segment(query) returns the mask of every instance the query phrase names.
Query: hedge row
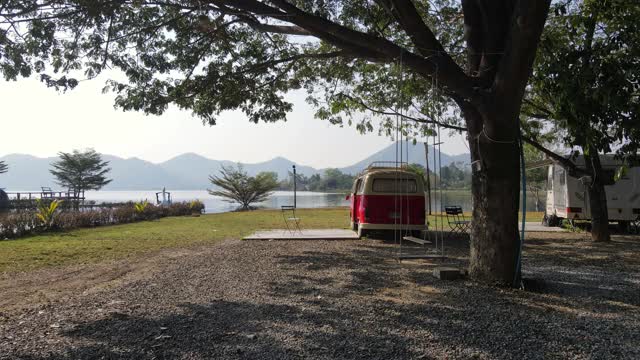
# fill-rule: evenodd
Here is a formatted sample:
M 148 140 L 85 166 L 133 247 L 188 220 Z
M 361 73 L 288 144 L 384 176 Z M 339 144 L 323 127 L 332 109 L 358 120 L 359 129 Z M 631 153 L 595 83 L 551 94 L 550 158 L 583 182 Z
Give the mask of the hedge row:
M 157 219 L 170 216 L 187 216 L 196 213 L 201 213 L 204 209 L 204 205 L 198 201 L 193 202 L 182 202 L 174 203 L 168 206 L 157 206 L 149 204 L 142 210 L 137 210 L 134 203 L 112 208 L 104 208 L 82 211 L 65 210 L 56 212 L 50 224 L 44 224 L 35 211 L 13 212 L 5 214 L 0 214 L 0 240 L 12 239 L 53 230 L 69 230 L 73 229 L 130 223 L 140 221 Z

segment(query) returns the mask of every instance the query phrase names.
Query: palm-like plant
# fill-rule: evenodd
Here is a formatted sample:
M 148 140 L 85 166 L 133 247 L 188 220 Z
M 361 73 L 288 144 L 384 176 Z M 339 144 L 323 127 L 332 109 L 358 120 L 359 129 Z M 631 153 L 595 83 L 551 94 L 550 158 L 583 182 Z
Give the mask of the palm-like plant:
M 8 166 L 4 161 L 0 161 L 0 174 L 6 173 L 8 170 Z
M 149 205 L 149 201 L 145 200 L 134 204 L 134 208 L 136 212 L 138 215 L 142 215 L 145 212 Z
M 62 201 L 58 200 L 54 200 L 50 202 L 46 202 L 41 200 L 42 199 L 37 199 L 36 202 L 37 208 L 36 212 L 36 216 L 40 221 L 42 226 L 46 228 L 51 228 L 55 219 L 56 214 L 56 210 L 57 210 Z

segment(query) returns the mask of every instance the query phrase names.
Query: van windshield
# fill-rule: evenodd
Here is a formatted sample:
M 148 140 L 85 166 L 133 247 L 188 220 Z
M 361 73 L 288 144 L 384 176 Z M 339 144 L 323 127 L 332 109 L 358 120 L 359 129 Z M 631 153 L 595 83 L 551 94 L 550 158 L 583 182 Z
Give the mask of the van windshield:
M 372 186 L 373 192 L 386 193 L 417 193 L 417 183 L 415 179 L 395 179 L 381 178 L 379 179 L 374 179 Z

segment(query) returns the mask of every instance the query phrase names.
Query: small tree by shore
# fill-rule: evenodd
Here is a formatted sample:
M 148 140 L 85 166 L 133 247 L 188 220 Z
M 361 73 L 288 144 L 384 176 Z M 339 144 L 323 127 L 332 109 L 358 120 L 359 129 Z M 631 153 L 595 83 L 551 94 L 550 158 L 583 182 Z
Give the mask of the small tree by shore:
M 91 148 L 82 152 L 75 149 L 72 153 L 59 153 L 60 160 L 53 163 L 50 171 L 55 177 L 57 183 L 61 186 L 68 188 L 78 195 L 82 193 L 86 190 L 98 190 L 111 182 L 106 176 L 111 169 L 107 167 L 109 163 L 108 161 L 102 161 L 101 155 Z
M 220 172 L 221 176 L 210 176 L 209 178 L 212 184 L 221 190 L 207 190 L 212 195 L 222 197 L 225 202 L 236 203 L 240 204 L 240 210 L 251 210 L 251 204 L 261 202 L 266 200 L 278 186 L 277 178 L 277 174 L 270 172 L 262 172 L 253 177 L 248 175 L 240 164 L 236 168 L 222 166 Z

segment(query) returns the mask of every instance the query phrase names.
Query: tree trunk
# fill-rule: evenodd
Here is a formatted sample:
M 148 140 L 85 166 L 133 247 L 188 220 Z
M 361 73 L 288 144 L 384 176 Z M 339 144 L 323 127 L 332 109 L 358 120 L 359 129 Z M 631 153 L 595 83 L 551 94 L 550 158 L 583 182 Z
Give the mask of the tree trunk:
M 520 163 L 518 146 L 515 140 L 515 135 L 510 136 L 512 140 L 489 139 L 485 132 L 474 129 L 469 134 L 470 147 L 473 166 L 472 186 L 473 218 L 471 229 L 470 260 L 470 274 L 472 278 L 485 282 L 502 285 L 512 285 L 517 271 L 516 263 L 519 250 L 518 219 L 520 188 Z M 472 120 L 467 119 L 467 124 L 478 123 Z
M 596 152 L 594 157 L 586 153 L 593 154 L 589 151 L 585 153 L 585 164 L 592 177 L 592 181 L 591 185 L 587 187 L 589 198 L 589 204 L 591 215 L 591 230 L 592 240 L 596 242 L 605 242 L 610 241 L 609 222 L 606 193 L 604 183 L 602 168 L 599 156 Z
M 520 107 L 550 4 L 550 0 L 527 0 L 508 3 L 514 6 L 501 9 L 512 15 L 501 18 L 499 8 L 506 3 L 496 1 L 476 2 L 478 1 L 462 1 L 468 54 L 468 74 L 474 74 L 485 88 L 481 97 L 470 101 L 458 96 L 452 98 L 459 105 L 466 122 L 473 169 L 472 184 L 473 216 L 471 233 L 470 274 L 473 279 L 503 285 L 513 285 L 518 276 L 517 262 L 520 246 L 517 227 L 520 190 L 520 163 L 518 139 Z M 480 55 L 483 50 L 500 56 Z

